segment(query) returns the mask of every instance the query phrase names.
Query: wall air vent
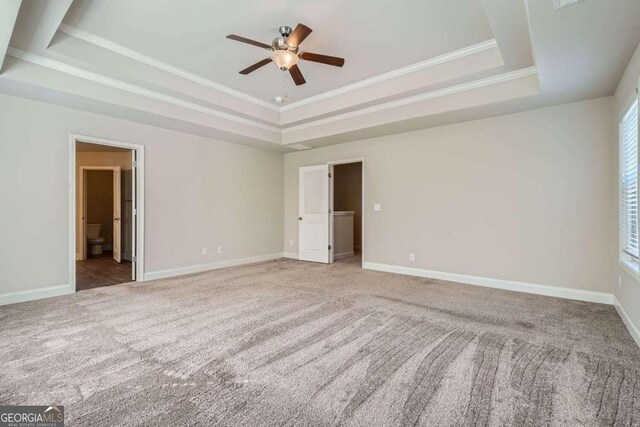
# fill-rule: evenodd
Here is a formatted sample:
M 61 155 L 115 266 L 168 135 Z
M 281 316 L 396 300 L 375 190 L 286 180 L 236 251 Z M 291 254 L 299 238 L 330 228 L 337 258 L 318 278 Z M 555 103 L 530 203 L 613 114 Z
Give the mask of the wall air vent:
M 584 0 L 553 0 L 554 2 L 554 9 L 560 9 L 569 6 L 573 5 L 582 1 Z

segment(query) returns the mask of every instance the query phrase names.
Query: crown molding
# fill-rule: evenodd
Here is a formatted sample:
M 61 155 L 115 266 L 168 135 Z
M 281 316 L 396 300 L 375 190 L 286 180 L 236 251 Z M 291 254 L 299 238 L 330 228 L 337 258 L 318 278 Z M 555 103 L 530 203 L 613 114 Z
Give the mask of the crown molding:
M 280 107 L 281 112 L 289 111 L 293 109 L 311 104 L 326 99 L 346 94 L 350 92 L 419 71 L 438 65 L 488 50 L 498 48 L 497 42 L 494 38 L 487 41 L 476 44 L 432 58 L 400 68 L 348 85 L 294 102 L 285 106 Z
M 153 99 L 187 109 L 210 115 L 222 119 L 259 129 L 273 132 L 279 134 L 281 130 L 278 128 L 233 115 L 191 102 L 138 86 L 109 77 L 89 71 L 70 65 L 36 54 L 9 47 L 7 53 L 9 56 L 67 74 L 131 93 Z
M 194 111 L 210 115 L 218 118 L 254 128 L 272 132 L 280 137 L 298 131 L 362 116 L 369 114 L 426 101 L 471 90 L 506 82 L 538 74 L 537 67 L 531 67 L 505 73 L 413 96 L 372 106 L 365 108 L 281 129 L 223 112 L 201 105 L 112 78 L 36 54 L 9 47 L 7 52 L 9 56 L 70 75 L 135 94 Z M 279 145 L 290 147 L 300 141 L 287 142 L 283 139 Z M 301 149 L 307 149 L 301 146 L 292 148 Z M 272 141 L 263 139 L 268 142 L 273 143 Z
M 536 66 L 522 69 L 501 74 L 487 78 L 473 81 L 418 95 L 365 108 L 293 126 L 282 129 L 282 135 L 313 127 L 332 123 L 368 114 L 391 109 L 454 94 L 510 81 L 538 74 Z M 282 145 L 288 145 L 284 141 Z
M 58 30 L 81 40 L 124 56 L 152 67 L 157 68 L 174 75 L 221 92 L 255 104 L 273 111 L 280 112 L 280 107 L 276 106 L 265 101 L 203 77 L 174 66 L 155 59 L 114 42 L 79 29 L 63 22 L 59 27 Z
M 455 60 L 489 50 L 498 48 L 497 40 L 492 39 L 432 58 L 400 68 L 348 85 L 283 106 L 279 107 L 255 97 L 158 60 L 116 43 L 63 22 L 59 27 L 59 31 L 105 49 L 193 82 L 252 103 L 279 113 L 285 112 L 323 100 L 335 97 L 389 80 Z

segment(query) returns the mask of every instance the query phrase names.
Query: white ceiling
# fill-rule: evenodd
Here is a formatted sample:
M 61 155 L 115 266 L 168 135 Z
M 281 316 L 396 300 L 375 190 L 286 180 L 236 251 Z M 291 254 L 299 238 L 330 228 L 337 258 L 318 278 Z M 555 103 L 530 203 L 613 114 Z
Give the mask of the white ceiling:
M 640 40 L 640 0 L 589 0 L 555 11 L 552 0 L 354 0 L 350 1 L 228 0 L 58 0 L 54 1 L 4 0 L 0 18 L 8 23 L 0 40 L 0 56 L 7 51 L 0 72 L 0 92 L 12 94 L 232 142 L 282 151 L 315 147 L 611 95 Z M 269 43 L 283 23 L 292 26 L 300 21 L 315 30 L 303 44 L 303 50 L 346 57 L 343 69 L 312 63 L 300 64 L 308 83 L 297 88 L 288 80 L 289 101 L 281 106 L 271 99 L 281 91 L 282 74 L 271 64 L 245 77 L 237 71 L 267 56 L 265 50 L 224 39 L 231 33 Z
M 278 34 L 278 27 L 285 24 L 294 27 L 299 21 L 314 30 L 303 43 L 301 50 L 343 57 L 347 60 L 343 69 L 304 61 L 299 65 L 308 83 L 297 88 L 288 75 L 286 81 L 290 101 L 296 101 L 493 38 L 493 34 L 480 0 L 348 0 L 268 0 L 199 0 L 177 1 L 139 0 L 75 0 L 64 21 L 68 24 L 146 55 L 269 102 L 281 92 L 282 72 L 272 63 L 247 76 L 239 75 L 239 71 L 269 56 L 269 52 L 259 48 L 225 39 L 227 34 L 236 34 L 269 44 Z

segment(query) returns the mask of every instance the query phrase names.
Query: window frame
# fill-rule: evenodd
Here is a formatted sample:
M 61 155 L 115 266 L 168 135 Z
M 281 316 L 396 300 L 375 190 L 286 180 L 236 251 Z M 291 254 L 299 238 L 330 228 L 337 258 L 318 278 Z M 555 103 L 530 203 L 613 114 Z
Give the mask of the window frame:
M 637 108 L 638 110 L 636 118 L 638 122 L 637 147 L 638 145 L 638 157 L 636 161 L 638 165 L 638 181 L 637 185 L 639 190 L 637 196 L 640 199 L 640 102 L 638 95 L 638 88 L 635 93 L 625 107 L 619 121 L 619 139 L 618 143 L 619 153 L 618 165 L 619 173 L 619 201 L 618 205 L 619 213 L 619 222 L 618 226 L 619 238 L 619 264 L 638 281 L 640 282 L 640 258 L 637 258 L 625 251 L 625 233 L 624 196 L 623 177 L 624 151 L 624 130 L 623 128 L 624 122 L 631 110 L 638 104 Z M 638 200 L 638 207 L 640 210 L 640 200 Z M 640 221 L 640 211 L 638 216 Z

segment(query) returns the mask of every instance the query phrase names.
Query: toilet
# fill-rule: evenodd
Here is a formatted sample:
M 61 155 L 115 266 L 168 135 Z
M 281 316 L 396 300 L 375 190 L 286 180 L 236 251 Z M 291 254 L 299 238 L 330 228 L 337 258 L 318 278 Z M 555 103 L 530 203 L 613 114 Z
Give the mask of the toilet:
M 103 244 L 105 243 L 106 239 L 100 235 L 101 233 L 102 224 L 87 224 L 87 251 L 89 255 L 101 255 L 103 252 Z

